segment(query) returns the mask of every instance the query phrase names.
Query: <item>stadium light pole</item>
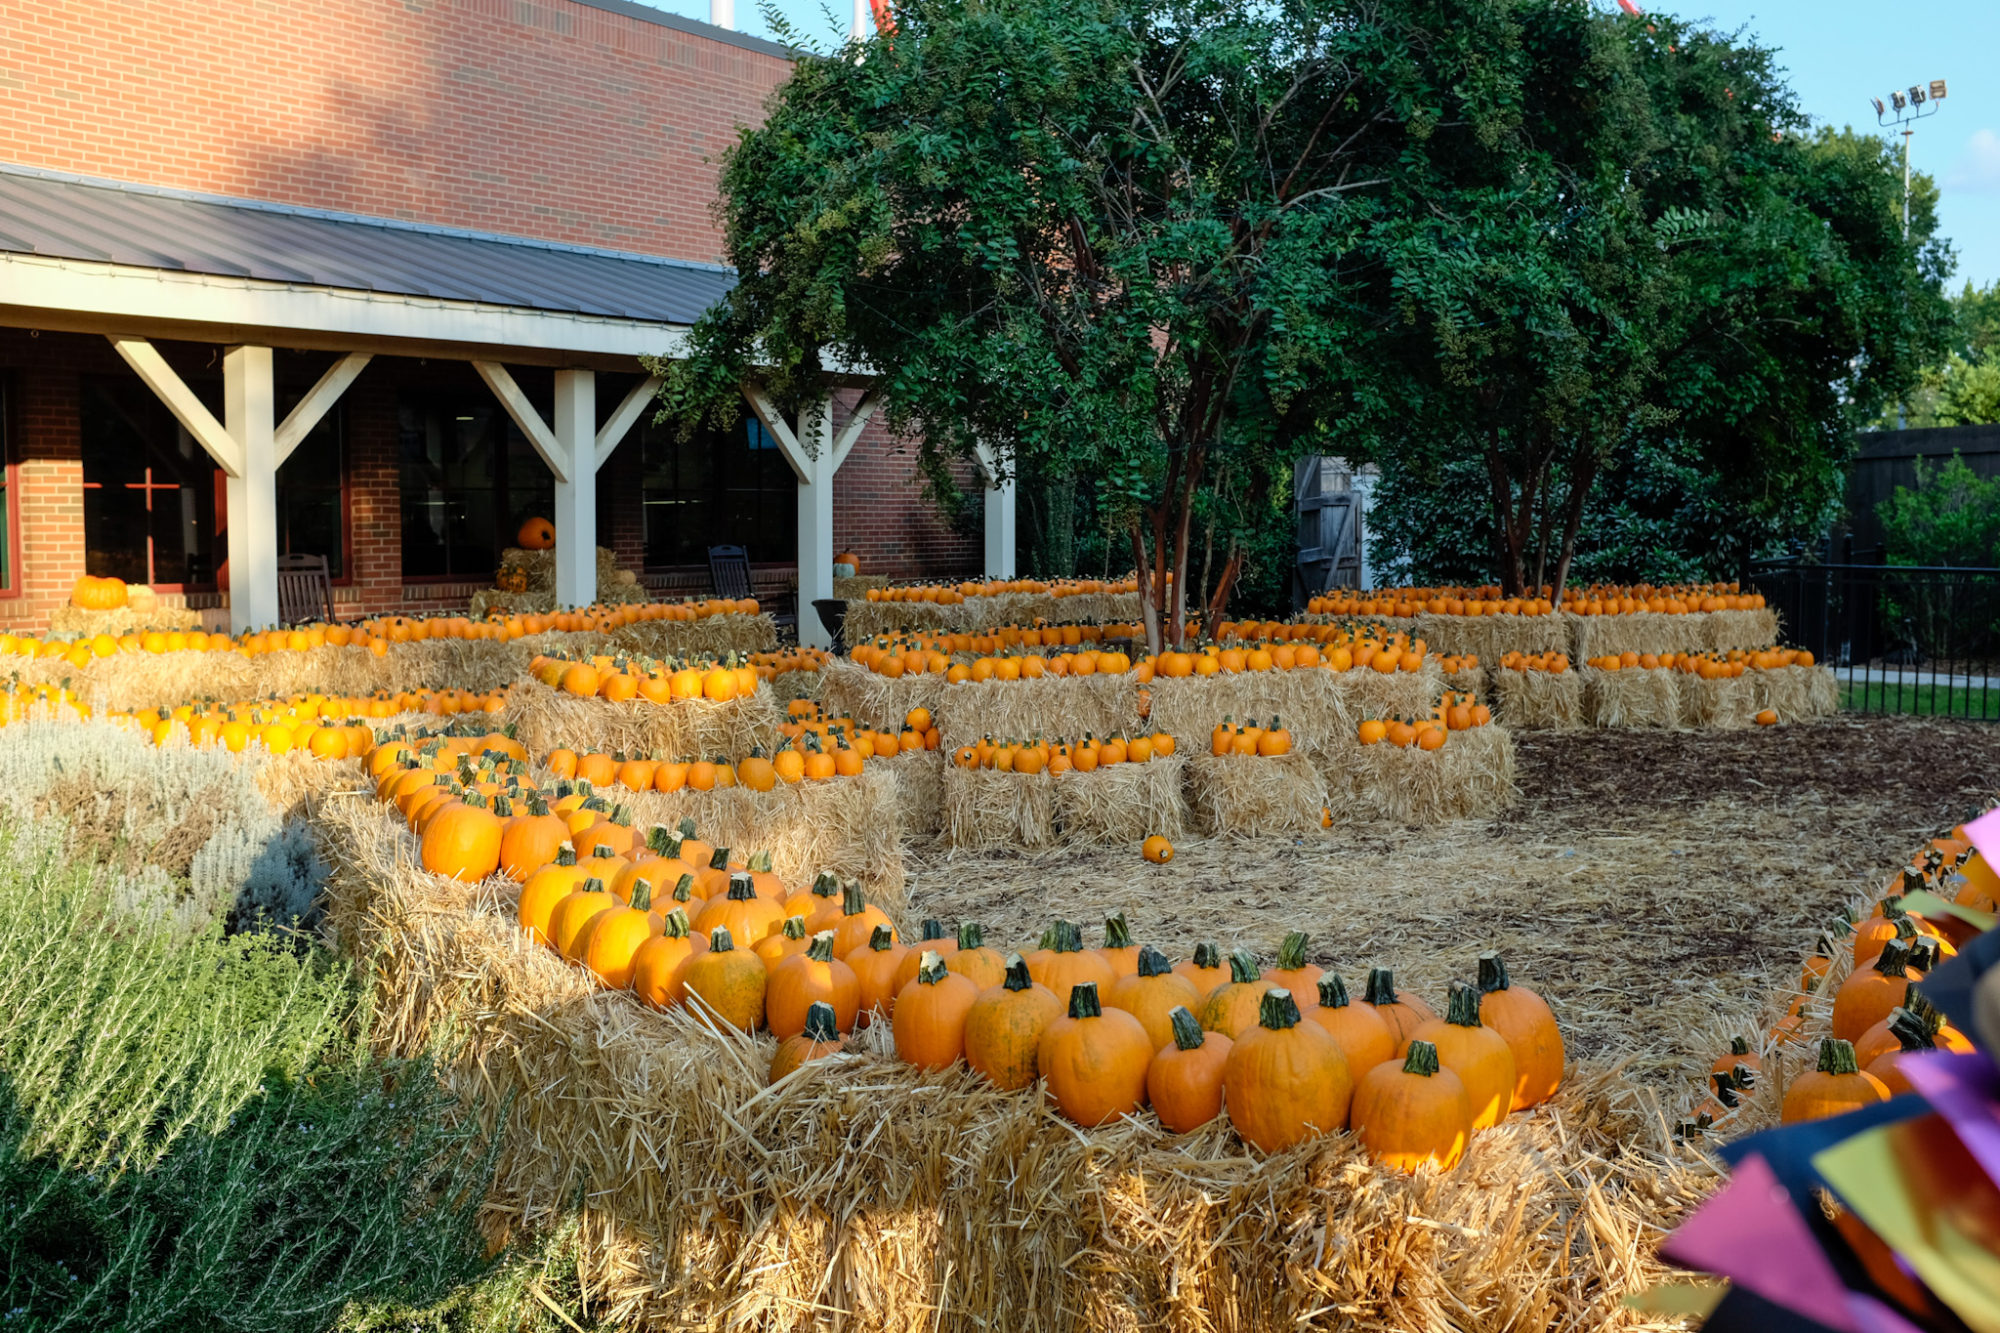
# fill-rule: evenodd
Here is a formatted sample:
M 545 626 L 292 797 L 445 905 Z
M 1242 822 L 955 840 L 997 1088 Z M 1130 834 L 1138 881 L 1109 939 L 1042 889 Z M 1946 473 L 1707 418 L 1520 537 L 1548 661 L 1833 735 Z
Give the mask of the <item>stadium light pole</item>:
M 1910 200 L 1910 141 L 1914 133 L 1914 121 L 1937 113 L 1947 95 L 1946 80 L 1931 80 L 1928 85 L 1911 85 L 1907 90 L 1891 92 L 1887 106 L 1881 98 L 1870 98 L 1878 117 L 1878 126 L 1895 128 L 1903 137 L 1903 198 L 1902 227 L 1904 238 L 1908 235 Z

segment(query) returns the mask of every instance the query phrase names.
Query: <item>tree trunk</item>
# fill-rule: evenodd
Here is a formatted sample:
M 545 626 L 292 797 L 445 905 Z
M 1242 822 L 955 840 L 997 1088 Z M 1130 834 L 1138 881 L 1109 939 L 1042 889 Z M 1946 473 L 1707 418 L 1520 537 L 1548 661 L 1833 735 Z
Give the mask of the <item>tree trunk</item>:
M 1237 538 L 1232 536 L 1228 556 L 1214 592 L 1203 612 L 1203 636 L 1213 640 L 1224 617 L 1234 584 L 1240 574 L 1242 563 L 1242 552 Z
M 1519 596 L 1524 578 L 1515 512 L 1514 488 L 1504 458 L 1498 453 L 1497 442 L 1487 450 L 1486 460 L 1490 483 L 1490 499 L 1494 521 L 1494 539 L 1497 575 L 1504 595 Z
M 1564 504 L 1565 516 L 1564 534 L 1557 566 L 1551 604 L 1560 609 L 1580 527 L 1581 518 L 1598 466 L 1596 451 L 1586 447 L 1579 450 L 1571 469 L 1573 480 Z
M 1143 527 L 1144 515 L 1135 513 L 1129 528 L 1139 600 L 1149 652 L 1156 654 L 1161 651 L 1159 615 L 1152 575 L 1151 563 L 1148 558 Z

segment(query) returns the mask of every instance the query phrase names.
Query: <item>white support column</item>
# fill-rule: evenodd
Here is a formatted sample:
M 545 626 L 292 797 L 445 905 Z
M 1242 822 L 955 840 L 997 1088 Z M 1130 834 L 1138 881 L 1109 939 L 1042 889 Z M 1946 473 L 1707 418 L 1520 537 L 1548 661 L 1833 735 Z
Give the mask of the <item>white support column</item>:
M 587 606 L 597 601 L 596 474 L 598 458 L 594 371 L 582 370 L 558 370 L 554 377 L 554 417 L 550 430 L 568 463 L 567 478 L 559 478 L 555 485 L 556 569 L 556 600 L 562 606 Z
M 1016 576 L 1017 487 L 1014 477 L 1002 474 L 996 453 L 989 445 L 981 444 L 977 452 L 979 469 L 985 484 L 984 499 L 984 570 L 988 578 L 1011 579 Z
M 814 452 L 810 479 L 802 479 L 797 492 L 797 561 L 800 640 L 803 646 L 829 647 L 831 639 L 810 604 L 815 600 L 833 597 L 833 486 L 838 464 L 832 422 L 832 402 L 830 398 L 810 426 Z
M 236 632 L 274 624 L 279 620 L 276 568 L 277 550 L 275 479 L 277 464 L 273 354 L 269 347 L 234 346 L 224 353 L 224 427 L 241 454 L 241 475 L 226 477 L 227 520 L 231 623 Z

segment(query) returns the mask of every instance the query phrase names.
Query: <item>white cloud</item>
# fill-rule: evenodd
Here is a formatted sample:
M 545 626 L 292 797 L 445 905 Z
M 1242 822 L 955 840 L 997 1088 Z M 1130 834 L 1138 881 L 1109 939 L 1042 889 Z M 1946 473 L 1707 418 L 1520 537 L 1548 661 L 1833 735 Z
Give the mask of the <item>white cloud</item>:
M 1982 128 L 1971 136 L 1960 156 L 1943 178 L 1943 186 L 1951 191 L 1986 192 L 2000 191 L 2000 134 L 1989 128 Z

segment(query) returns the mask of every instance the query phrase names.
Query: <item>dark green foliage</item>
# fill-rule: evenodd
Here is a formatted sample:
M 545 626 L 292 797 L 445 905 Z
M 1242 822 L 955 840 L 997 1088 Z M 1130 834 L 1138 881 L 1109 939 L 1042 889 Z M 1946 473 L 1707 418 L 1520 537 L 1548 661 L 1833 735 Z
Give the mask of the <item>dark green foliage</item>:
M 1889 565 L 1994 567 L 2000 564 L 2000 478 L 1981 477 L 1955 453 L 1944 464 L 1927 465 L 1924 459 L 1915 460 L 1916 486 L 1900 487 L 1876 508 L 1884 530 Z

